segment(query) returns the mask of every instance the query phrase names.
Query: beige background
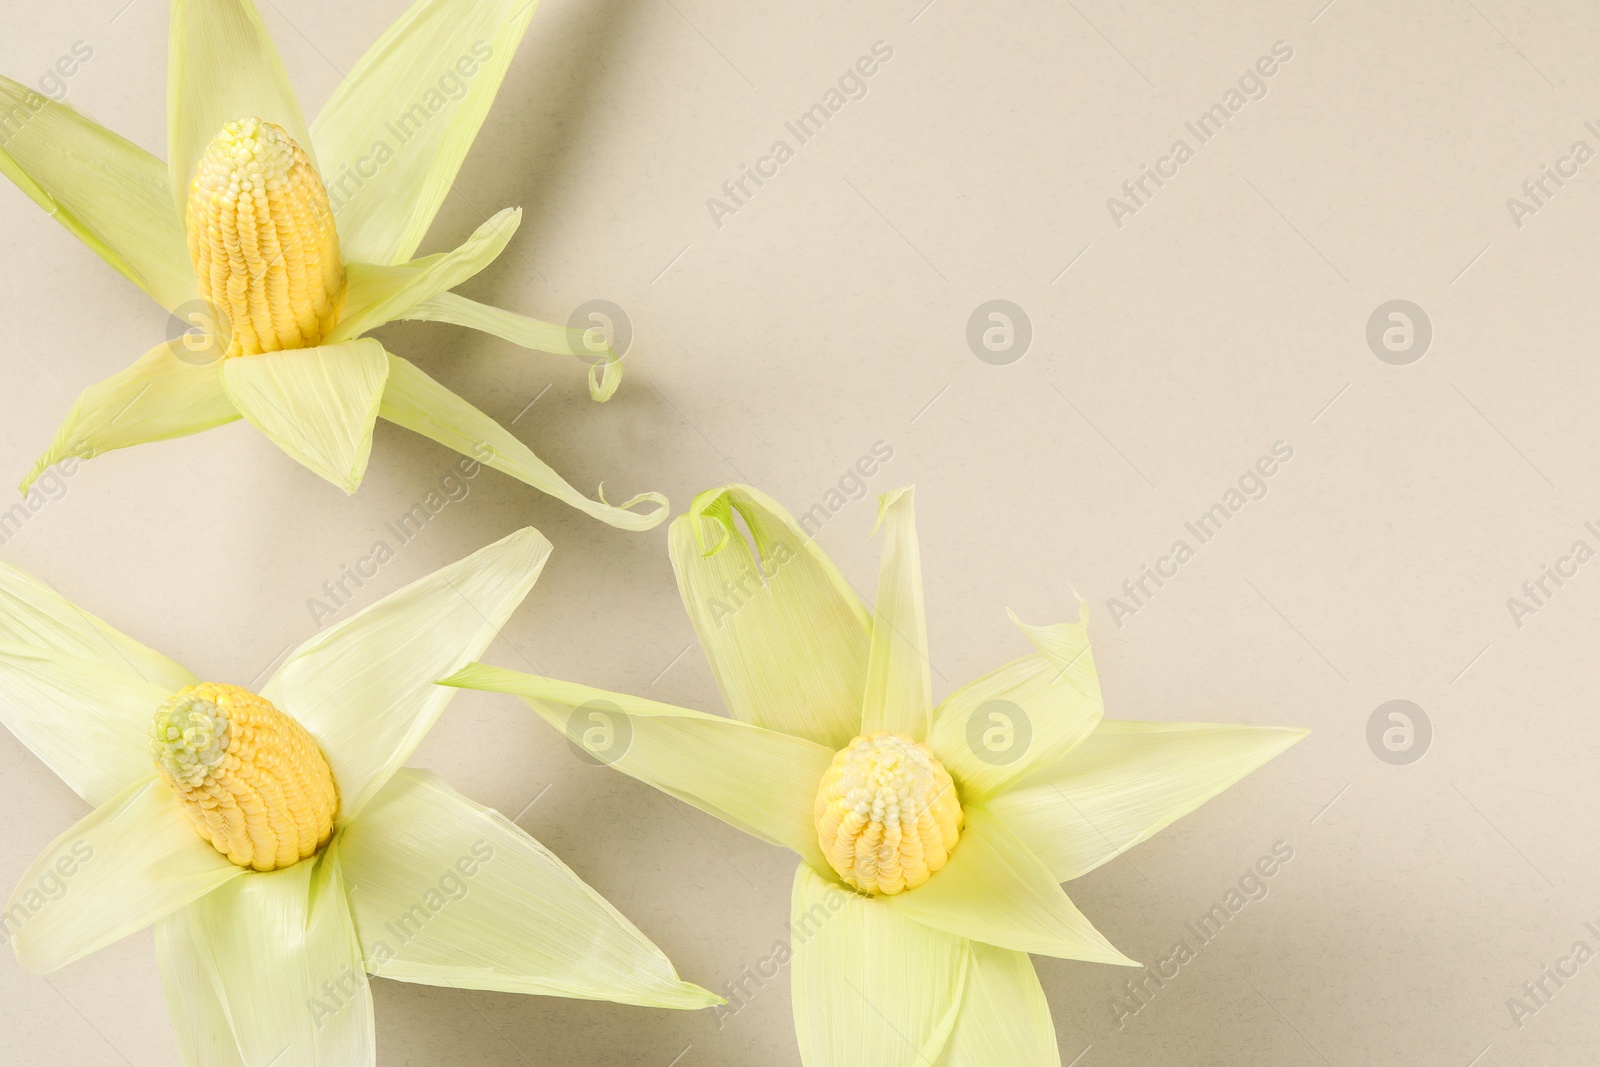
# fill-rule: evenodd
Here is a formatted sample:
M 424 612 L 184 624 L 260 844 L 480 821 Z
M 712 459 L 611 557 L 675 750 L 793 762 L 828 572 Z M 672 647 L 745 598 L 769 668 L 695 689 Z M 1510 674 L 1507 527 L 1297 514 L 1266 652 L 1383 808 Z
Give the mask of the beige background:
M 1126 971 L 1039 959 L 1065 1062 L 1108 1064 L 1581 1064 L 1600 1039 L 1600 962 L 1591 962 L 1518 1028 L 1506 1003 L 1599 924 L 1593 657 L 1600 565 L 1590 564 L 1518 627 L 1506 603 L 1600 519 L 1593 409 L 1597 195 L 1586 171 L 1516 226 L 1505 202 L 1600 120 L 1599 22 L 1589 5 L 1450 0 L 1206 4 L 881 2 L 739 6 L 707 0 L 547 0 L 425 249 L 449 247 L 500 205 L 527 209 L 512 249 L 466 291 L 553 319 L 596 297 L 625 307 L 636 332 L 622 393 L 602 407 L 587 400 L 579 367 L 449 327 L 389 327 L 381 338 L 497 417 L 517 433 L 581 488 L 666 491 L 680 512 L 701 488 L 748 479 L 800 511 L 819 501 L 880 440 L 895 453 L 869 490 L 916 482 L 938 695 L 1024 650 L 1003 609 L 1037 620 L 1070 616 L 1074 587 L 1093 603 L 1097 655 L 1112 716 L 1309 726 L 1312 738 L 1156 839 L 1068 888 L 1085 912 L 1129 955 L 1154 963 L 1279 840 L 1295 856 L 1146 1008 L 1118 1025 L 1112 1006 Z M 214 679 L 248 683 L 314 628 L 306 602 L 442 477 L 452 457 L 418 436 L 381 426 L 366 486 L 349 500 L 239 425 L 89 463 L 0 550 L 89 608 Z M 510 698 L 462 695 L 416 757 L 544 840 L 664 947 L 687 978 L 720 989 L 783 937 L 793 859 L 608 770 L 587 766 Z M 721 707 L 665 562 L 665 532 L 621 534 L 493 473 L 482 475 L 358 595 L 363 604 L 527 522 L 557 545 L 544 577 L 488 659 L 701 708 Z M 384 1064 L 796 1065 L 785 975 L 732 1018 L 375 983 Z M 4 391 L 0 471 L 20 476 L 80 390 L 160 341 L 166 317 L 6 184 L 0 191 Z M 43 980 L 0 957 L 1 1062 L 160 1065 L 176 1057 L 146 932 Z M 160 0 L 9 0 L 0 69 L 30 83 L 81 40 L 95 55 L 69 82 L 69 101 L 153 151 L 163 149 L 166 13 Z M 310 112 L 405 4 L 273 0 L 261 5 Z M 5 884 L 85 807 L 8 734 L 0 737 Z M 1119 229 L 1106 205 L 1279 40 L 1294 51 L 1255 99 Z M 705 201 L 758 157 L 877 40 L 894 58 L 720 229 Z M 1279 440 L 1294 459 L 1120 628 L 1108 603 Z M 1367 317 L 1392 298 L 1421 305 L 1435 336 L 1420 362 L 1390 366 L 1367 347 Z M 995 297 L 1024 308 L 1034 337 L 1020 361 L 991 366 L 967 348 L 967 317 Z M 1394 766 L 1368 748 L 1368 716 L 1389 699 L 1414 700 L 1434 727 L 1424 759 Z M 822 528 L 819 541 L 862 590 L 875 580 L 872 504 L 851 502 Z

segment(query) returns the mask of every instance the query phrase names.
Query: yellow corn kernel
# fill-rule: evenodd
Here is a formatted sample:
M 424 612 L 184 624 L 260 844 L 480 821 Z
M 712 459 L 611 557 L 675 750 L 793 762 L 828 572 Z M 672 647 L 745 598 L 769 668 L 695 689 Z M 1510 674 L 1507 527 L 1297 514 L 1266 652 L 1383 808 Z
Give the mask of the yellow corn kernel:
M 869 894 L 893 894 L 920 886 L 945 865 L 958 840 L 964 816 L 953 781 L 931 749 L 905 735 L 880 731 L 856 738 L 836 755 L 820 783 L 813 811 L 820 846 L 829 863 L 847 884 Z
M 265 871 L 286 867 L 315 854 L 330 840 L 339 799 L 331 770 L 312 737 L 296 721 L 256 694 L 232 685 L 203 683 L 180 690 L 156 712 L 150 730 L 152 756 L 159 772 L 178 797 L 202 837 L 235 864 Z
M 187 230 L 189 249 L 201 292 L 226 319 L 232 334 L 227 357 L 320 345 L 338 321 L 346 291 L 335 224 L 325 188 L 306 154 L 281 127 L 250 117 L 227 123 L 209 144 L 196 169 L 188 197 Z

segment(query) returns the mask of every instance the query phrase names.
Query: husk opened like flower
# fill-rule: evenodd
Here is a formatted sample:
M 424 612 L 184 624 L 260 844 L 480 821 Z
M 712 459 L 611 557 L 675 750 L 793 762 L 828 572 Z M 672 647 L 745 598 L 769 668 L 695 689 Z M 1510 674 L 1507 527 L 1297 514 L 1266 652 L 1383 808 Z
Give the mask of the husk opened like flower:
M 1019 627 L 1037 650 L 932 703 L 919 552 L 909 488 L 879 498 L 885 538 L 876 603 L 872 613 L 795 521 L 775 501 L 744 485 L 704 492 L 671 527 L 670 550 L 681 594 L 733 719 L 474 663 L 445 684 L 516 694 L 601 761 L 802 857 L 791 896 L 792 1005 L 802 1061 L 810 1067 L 1034 1067 L 1060 1064 L 1051 1015 L 1027 953 L 1131 965 L 1081 914 L 1060 887 L 1147 838 L 1298 741 L 1304 730 L 1106 720 L 1085 622 Z
M 281 60 L 251 0 L 172 0 L 169 54 L 167 164 L 76 112 L 0 77 L 0 171 L 88 246 L 172 313 L 175 333 L 122 372 L 85 390 L 22 484 L 23 492 L 56 461 L 200 432 L 243 417 L 297 461 L 350 493 L 364 478 L 377 417 L 430 437 L 617 527 L 646 530 L 666 517 L 666 499 L 647 492 L 616 506 L 583 496 L 497 422 L 364 333 L 401 319 L 447 322 L 485 331 L 532 349 L 577 355 L 590 363 L 590 393 L 608 400 L 621 380 L 619 357 L 598 331 L 560 327 L 472 301 L 451 291 L 494 261 L 520 225 L 520 210 L 499 211 L 456 250 L 412 259 L 471 146 L 537 6 L 537 0 L 419 0 L 348 73 L 314 122 L 307 126 Z
M 374 1018 L 367 973 L 409 982 L 680 1008 L 704 1008 L 718 998 L 679 978 L 662 951 L 549 851 L 499 813 L 470 801 L 430 773 L 402 766 L 445 708 L 453 691 L 434 683 L 482 653 L 536 580 L 551 546 L 529 527 L 414 583 L 320 633 L 292 652 L 259 692 L 206 681 L 78 608 L 23 573 L 0 563 L 0 720 L 95 809 L 45 849 L 23 876 L 0 918 L 18 959 L 31 970 L 45 974 L 152 924 L 168 1007 L 188 1067 L 359 1067 L 375 1063 Z

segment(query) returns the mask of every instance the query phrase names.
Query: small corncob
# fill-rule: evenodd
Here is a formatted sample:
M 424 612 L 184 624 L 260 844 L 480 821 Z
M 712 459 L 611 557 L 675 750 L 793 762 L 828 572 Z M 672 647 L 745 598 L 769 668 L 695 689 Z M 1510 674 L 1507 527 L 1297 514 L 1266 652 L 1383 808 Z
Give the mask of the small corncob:
M 920 886 L 945 865 L 959 837 L 964 815 L 951 777 L 929 747 L 903 735 L 881 731 L 858 737 L 836 755 L 821 780 L 813 813 L 822 851 L 835 871 L 850 885 L 867 893 L 889 895 Z
M 339 798 L 329 765 L 312 737 L 299 723 L 256 694 L 232 685 L 203 683 L 180 690 L 156 712 L 150 730 L 152 757 L 162 777 L 175 792 L 202 837 L 235 864 L 265 871 L 286 867 L 315 854 L 331 837 Z
M 338 322 L 344 298 L 344 274 L 336 228 L 325 187 L 305 153 L 281 127 L 252 117 L 227 123 L 208 146 L 196 170 L 188 196 L 188 243 L 200 290 L 228 322 L 232 340 L 225 355 L 234 356 L 318 346 Z

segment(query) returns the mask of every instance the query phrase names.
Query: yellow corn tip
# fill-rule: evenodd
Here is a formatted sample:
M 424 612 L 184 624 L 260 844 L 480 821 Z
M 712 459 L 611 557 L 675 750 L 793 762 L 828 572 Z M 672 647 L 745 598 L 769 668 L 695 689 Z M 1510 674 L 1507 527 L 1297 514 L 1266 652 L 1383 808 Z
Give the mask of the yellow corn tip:
M 823 854 L 847 884 L 869 894 L 893 894 L 920 886 L 945 865 L 959 837 L 964 815 L 952 779 L 930 748 L 904 735 L 880 731 L 856 738 L 836 755 L 820 783 L 813 814 Z
M 331 770 L 312 737 L 296 721 L 256 694 L 232 685 L 203 683 L 180 690 L 155 713 L 150 732 L 152 755 L 159 772 L 178 797 L 202 837 L 235 864 L 265 871 L 286 867 L 311 856 L 330 840 L 339 801 Z
M 325 188 L 306 154 L 281 127 L 252 117 L 227 123 L 208 145 L 189 188 L 187 226 L 189 250 L 201 292 L 227 320 L 232 335 L 227 357 L 319 345 L 337 323 L 344 299 L 344 275 L 336 228 Z

